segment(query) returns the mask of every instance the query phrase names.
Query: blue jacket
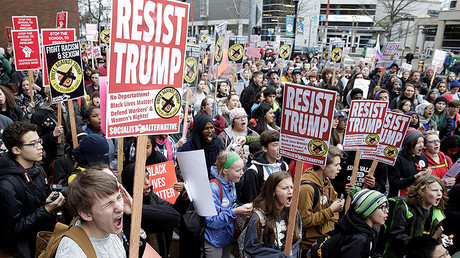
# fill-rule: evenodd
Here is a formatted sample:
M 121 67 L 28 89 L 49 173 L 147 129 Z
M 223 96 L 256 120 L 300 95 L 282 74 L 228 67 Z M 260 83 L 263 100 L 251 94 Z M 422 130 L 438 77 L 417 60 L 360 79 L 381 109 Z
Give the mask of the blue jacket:
M 215 207 L 217 212 L 217 216 L 207 216 L 205 220 L 206 224 L 204 238 L 211 244 L 219 248 L 229 245 L 234 235 L 234 226 L 233 224 L 237 217 L 237 215 L 232 211 L 236 204 L 236 193 L 235 184 L 232 182 L 226 182 L 220 174 L 218 174 L 216 167 L 212 165 L 211 170 L 212 175 L 216 177 L 220 181 L 222 188 L 222 202 L 219 195 L 221 191 L 218 184 L 215 182 L 210 182 L 211 189 Z

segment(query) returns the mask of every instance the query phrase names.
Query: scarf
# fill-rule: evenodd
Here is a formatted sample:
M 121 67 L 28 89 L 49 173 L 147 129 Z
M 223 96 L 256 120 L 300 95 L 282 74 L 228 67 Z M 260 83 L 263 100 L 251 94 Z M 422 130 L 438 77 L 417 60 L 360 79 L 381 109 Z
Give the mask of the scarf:
M 156 137 L 156 141 L 157 145 L 155 148 L 156 151 L 164 152 L 160 150 L 158 146 L 164 146 L 163 150 L 165 149 L 167 153 L 166 154 L 168 155 L 165 155 L 168 161 L 174 160 L 173 159 L 173 151 L 172 144 L 168 137 L 164 139 L 161 139 Z
M 203 138 L 202 133 L 205 128 L 207 123 L 210 122 L 215 126 L 215 125 L 212 119 L 209 115 L 198 113 L 194 118 L 194 125 L 191 133 L 191 137 L 193 142 L 196 147 L 196 149 L 203 149 L 206 151 L 213 151 L 219 147 L 219 144 L 221 144 L 221 140 L 218 138 L 216 134 L 214 134 L 211 142 L 209 143 L 204 139 Z

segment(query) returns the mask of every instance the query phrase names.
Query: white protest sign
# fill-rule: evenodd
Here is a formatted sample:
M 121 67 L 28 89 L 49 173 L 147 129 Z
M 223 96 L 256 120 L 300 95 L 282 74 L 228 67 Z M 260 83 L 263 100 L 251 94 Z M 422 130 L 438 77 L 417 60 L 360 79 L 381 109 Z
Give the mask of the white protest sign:
M 370 80 L 362 79 L 355 79 L 355 81 L 353 87 L 354 88 L 358 88 L 362 90 L 363 92 L 363 96 L 365 99 L 368 95 L 369 90 Z
M 375 59 L 377 51 L 377 49 L 375 48 L 368 48 L 366 49 L 365 62 L 369 63 L 373 61 L 373 59 Z
M 185 152 L 177 152 L 177 160 L 185 182 L 187 193 L 193 204 L 199 216 L 213 216 L 217 215 L 208 178 L 206 162 L 203 149 Z
M 447 54 L 447 53 L 448 52 L 437 49 L 435 49 L 432 62 L 432 65 L 436 67 L 442 67 Z
M 387 62 L 393 61 L 394 60 L 396 55 L 398 52 L 400 44 L 400 42 L 387 42 L 384 47 L 384 48 L 382 52 L 382 56 L 380 61 Z
M 98 29 L 97 24 L 86 24 L 86 37 L 87 41 L 97 41 L 98 39 Z

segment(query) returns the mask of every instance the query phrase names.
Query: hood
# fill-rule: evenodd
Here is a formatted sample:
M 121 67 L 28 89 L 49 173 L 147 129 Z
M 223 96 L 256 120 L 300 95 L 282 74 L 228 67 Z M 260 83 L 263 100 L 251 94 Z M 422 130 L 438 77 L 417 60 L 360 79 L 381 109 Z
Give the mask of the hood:
M 350 212 L 348 213 L 340 219 L 336 225 L 335 230 L 339 232 L 344 232 L 352 234 L 364 233 L 370 235 L 374 235 L 374 229 L 373 229 L 362 219 L 350 209 Z
M 220 181 L 221 184 L 223 189 L 227 190 L 232 188 L 234 183 L 232 182 L 226 182 L 226 181 L 222 176 L 222 175 L 218 173 L 217 168 L 216 166 L 212 166 L 211 169 L 211 174 Z
M 253 156 L 252 164 L 268 166 L 276 167 L 280 166 L 281 162 L 279 161 L 273 164 L 269 163 L 265 156 L 265 152 L 262 151 L 255 153 Z
M 306 172 L 302 175 L 301 180 L 301 181 L 308 180 L 314 183 L 320 187 L 324 187 L 325 188 L 329 187 L 330 184 L 332 188 L 330 179 L 326 177 L 326 178 L 322 183 L 320 180 L 315 173 L 314 173 L 312 168 L 311 167 L 306 170 Z
M 17 164 L 7 156 L 5 155 L 6 156 L 0 158 L 0 176 L 7 175 L 12 175 L 16 174 L 21 175 L 21 178 L 23 178 L 20 170 L 18 167 L 19 164 Z M 32 167 L 27 169 L 27 171 L 32 178 L 41 173 L 36 164 Z

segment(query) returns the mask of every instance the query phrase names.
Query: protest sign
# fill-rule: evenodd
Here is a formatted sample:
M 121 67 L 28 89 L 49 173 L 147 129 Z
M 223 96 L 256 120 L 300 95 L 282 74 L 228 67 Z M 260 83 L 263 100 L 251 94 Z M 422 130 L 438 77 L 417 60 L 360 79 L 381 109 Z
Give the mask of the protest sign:
M 389 165 L 394 166 L 395 162 L 400 151 L 403 140 L 410 123 L 411 117 L 406 115 L 392 112 L 387 112 L 384 121 L 380 139 L 376 152 L 363 152 L 361 158 L 365 159 L 369 159 L 384 163 Z
M 331 42 L 331 56 L 330 54 L 331 60 L 335 63 L 341 63 L 343 58 L 344 47 L 344 43 L 346 42 L 340 41 L 334 41 L 336 42 Z
M 250 47 L 255 47 L 255 49 L 258 45 L 258 42 L 260 42 L 260 35 L 250 35 Z
M 87 48 L 86 51 L 87 56 L 92 59 L 93 58 L 100 58 L 102 57 L 101 53 L 101 49 L 100 46 L 95 46 L 91 48 Z
M 230 36 L 229 39 L 229 50 L 228 48 L 229 63 L 234 64 L 241 64 L 243 61 L 243 56 L 244 58 L 246 39 L 248 37 L 236 36 Z
M 11 35 L 12 27 L 5 27 L 7 36 L 8 45 L 11 45 L 12 43 L 12 37 Z
M 200 33 L 200 43 L 208 43 L 209 34 L 208 30 L 201 30 Z
M 153 192 L 154 192 L 162 199 L 174 204 L 176 200 L 179 195 L 179 193 L 172 188 L 172 185 L 177 182 L 176 174 L 175 172 L 174 161 L 171 160 L 166 162 L 154 164 L 155 165 L 147 166 L 146 168 L 149 174 L 149 181 L 152 187 Z
M 75 29 L 71 28 L 73 29 L 42 29 L 42 41 L 44 46 L 49 45 L 61 43 L 72 42 L 76 41 L 75 33 Z M 43 74 L 43 85 L 49 86 L 49 81 L 48 74 L 49 73 L 45 72 Z M 48 71 L 47 70 L 47 68 L 46 55 L 43 55 L 43 71 Z
M 14 51 L 14 58 L 16 70 L 24 70 L 37 69 L 41 68 L 41 61 L 40 50 L 39 35 L 38 30 L 12 30 L 12 36 Z
M 375 48 L 368 48 L 366 49 L 365 62 L 368 63 L 373 62 L 373 59 L 374 61 L 377 53 L 377 49 Z
M 187 88 L 196 88 L 198 81 L 199 66 L 200 56 L 200 47 L 197 45 L 191 45 L 187 44 L 185 54 L 184 70 L 183 91 Z
M 44 46 L 44 53 L 46 57 L 47 65 L 47 71 L 49 78 L 51 93 L 51 103 L 56 103 L 84 96 L 84 82 L 81 55 L 80 42 L 76 42 L 56 44 Z
M 390 62 L 394 60 L 395 60 L 395 56 L 397 55 L 399 49 L 400 43 L 401 42 L 389 42 L 385 43 L 382 53 L 381 59 L 380 61 L 386 62 Z
M 102 30 L 100 34 L 100 38 L 103 43 L 109 44 L 110 40 L 110 31 L 109 29 L 105 29 L 103 30 Z
M 214 58 L 214 63 L 213 61 L 214 68 L 217 68 L 222 62 L 225 45 L 225 38 L 227 27 L 227 22 L 225 22 L 215 27 L 215 34 L 214 41 L 215 39 Z
M 37 16 L 12 16 L 13 30 L 38 30 L 38 20 Z
M 86 37 L 87 41 L 97 41 L 98 35 L 98 31 L 97 24 L 86 24 Z
M 63 12 L 58 12 L 56 16 L 56 28 L 67 28 L 68 20 L 68 12 L 66 11 L 61 11 Z
M 189 4 L 175 1 L 158 0 L 154 2 L 148 0 L 135 9 L 129 1 L 113 0 L 110 45 L 109 73 L 107 108 L 107 137 L 113 137 L 175 133 L 179 132 L 179 111 L 181 107 L 181 91 L 183 79 L 186 39 L 186 34 L 188 23 Z M 156 17 L 154 21 L 150 15 L 139 16 L 139 8 L 146 14 L 150 14 Z
M 261 56 L 260 50 L 258 48 L 252 47 L 247 47 L 246 50 L 246 55 L 249 57 L 253 57 L 260 58 Z
M 329 140 L 332 127 L 333 113 L 336 96 L 336 92 L 327 90 L 299 85 L 286 82 L 284 92 L 282 113 L 280 144 L 280 154 L 297 160 L 323 166 L 325 165 L 329 146 Z
M 444 51 L 438 49 L 435 49 L 432 62 L 432 65 L 436 67 L 443 67 L 443 64 L 447 55 L 447 53 L 448 52 Z
M 353 88 L 358 88 L 362 90 L 363 92 L 363 97 L 368 96 L 369 86 L 371 81 L 370 80 L 362 79 L 355 79 L 355 81 L 353 85 Z
M 289 60 L 292 52 L 293 40 L 294 39 L 286 38 L 281 38 L 280 40 L 280 44 L 278 58 L 285 60 Z
M 380 140 L 384 120 L 387 110 L 388 102 L 384 101 L 366 100 L 352 100 L 351 106 L 348 120 L 344 138 L 344 150 L 376 151 Z
M 212 216 L 217 215 L 213 199 L 207 172 L 206 162 L 203 149 L 194 151 L 180 152 L 177 153 L 177 160 L 185 182 L 185 187 L 189 198 L 192 202 L 198 215 L 203 216 Z

